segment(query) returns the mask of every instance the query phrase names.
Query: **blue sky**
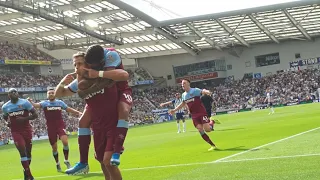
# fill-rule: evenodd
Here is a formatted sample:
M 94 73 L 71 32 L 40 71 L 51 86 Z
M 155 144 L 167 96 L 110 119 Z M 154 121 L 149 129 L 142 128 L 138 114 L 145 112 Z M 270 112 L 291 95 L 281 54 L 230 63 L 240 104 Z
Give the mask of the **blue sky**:
M 168 20 L 177 18 L 194 16 L 208 14 L 223 12 L 235 10 L 244 9 L 263 6 L 282 3 L 289 2 L 298 1 L 300 0 L 265 0 L 267 1 L 259 0 L 121 0 L 124 2 L 132 6 L 141 10 L 147 14 L 151 16 L 157 20 L 160 21 Z M 160 9 L 151 5 L 153 3 L 161 7 Z

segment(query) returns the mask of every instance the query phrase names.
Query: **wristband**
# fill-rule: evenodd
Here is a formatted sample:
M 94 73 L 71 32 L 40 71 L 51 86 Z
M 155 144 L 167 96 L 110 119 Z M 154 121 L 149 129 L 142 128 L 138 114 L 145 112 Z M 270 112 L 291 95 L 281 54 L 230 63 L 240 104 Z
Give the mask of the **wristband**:
M 99 71 L 99 77 L 102 78 L 103 78 L 104 71 Z

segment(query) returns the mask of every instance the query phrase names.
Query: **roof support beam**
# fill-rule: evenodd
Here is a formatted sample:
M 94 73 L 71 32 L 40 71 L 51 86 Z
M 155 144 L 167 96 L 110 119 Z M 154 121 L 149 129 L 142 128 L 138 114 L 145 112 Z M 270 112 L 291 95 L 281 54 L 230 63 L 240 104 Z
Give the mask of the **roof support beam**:
M 250 47 L 249 43 L 246 42 L 243 37 L 242 37 L 228 26 L 223 22 L 221 20 L 217 19 L 215 19 L 217 23 L 225 29 L 229 34 L 233 36 L 240 42 L 244 45 L 248 47 Z
M 307 33 L 305 29 L 301 26 L 299 22 L 296 21 L 296 19 L 294 19 L 292 15 L 285 9 L 283 11 L 284 13 L 288 18 L 293 25 L 304 35 L 304 37 L 308 39 L 308 40 L 312 40 L 311 36 Z
M 168 44 L 172 43 L 170 40 L 166 39 L 160 39 L 162 40 L 154 41 L 146 41 L 135 43 L 127 43 L 123 45 L 118 45 L 112 46 L 117 49 L 121 49 L 137 47 L 150 46 L 155 45 Z M 53 42 L 49 42 L 49 44 L 43 43 L 43 47 L 46 49 L 50 50 L 67 49 L 77 49 L 81 47 L 88 46 L 95 44 L 100 44 L 98 43 L 90 42 L 82 44 L 78 44 L 74 45 L 72 43 L 66 44 L 56 44 Z
M 219 46 L 218 47 L 214 41 L 200 31 L 190 23 L 185 24 L 200 37 L 203 38 L 205 38 L 205 41 L 211 45 L 213 47 L 220 51 L 222 51 L 222 50 Z
M 9 1 L 5 1 L 5 2 L 0 1 L 0 6 L 1 6 L 14 9 L 18 11 L 27 13 L 32 15 L 39 16 L 50 21 L 52 21 L 56 23 L 61 24 L 69 28 L 71 28 L 91 36 L 109 43 L 119 44 L 119 45 L 123 44 L 123 42 L 119 40 L 99 34 L 91 30 L 88 30 L 86 27 L 82 26 L 78 26 L 72 23 L 72 21 L 68 21 L 68 20 L 69 19 L 64 16 L 59 18 L 59 15 L 56 17 L 50 15 L 51 13 L 42 8 L 38 9 L 33 8 L 23 7 L 18 4 L 15 4 L 13 0 Z M 52 9 L 52 11 L 56 11 L 54 10 Z M 59 12 L 57 9 L 55 10 Z
M 183 43 L 177 41 L 177 38 L 173 37 L 171 34 L 169 34 L 163 30 L 159 28 L 155 28 L 154 30 L 157 34 L 158 33 L 163 36 L 170 40 L 174 43 L 178 44 L 181 48 L 185 50 L 189 53 L 194 56 L 198 55 L 195 51 Z
M 120 8 L 121 9 L 126 11 L 137 17 L 142 20 L 153 26 L 158 27 L 158 21 L 145 13 L 131 6 L 120 0 L 105 0 L 108 2 Z
M 279 41 L 267 28 L 260 22 L 251 14 L 249 15 L 248 15 L 251 20 L 267 35 L 270 39 L 279 44 L 280 43 Z

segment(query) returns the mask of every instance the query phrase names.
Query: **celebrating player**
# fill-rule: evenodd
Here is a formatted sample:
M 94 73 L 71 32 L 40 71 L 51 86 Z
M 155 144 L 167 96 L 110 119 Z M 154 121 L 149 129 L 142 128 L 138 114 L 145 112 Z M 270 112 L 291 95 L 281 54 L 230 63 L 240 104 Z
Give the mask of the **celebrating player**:
M 119 118 L 117 126 L 114 155 L 112 155 L 111 162 L 112 165 L 116 166 L 120 165 L 120 156 L 127 133 L 129 125 L 128 126 L 129 117 L 129 113 L 130 113 L 133 101 L 132 96 L 132 90 L 128 84 L 127 79 L 117 82 L 117 86 L 119 93 L 120 99 L 118 105 L 118 114 Z M 85 61 L 92 69 L 88 69 L 88 73 L 90 78 L 94 78 L 98 73 L 99 69 L 99 77 L 106 78 L 108 77 L 102 75 L 108 71 L 115 69 L 124 69 L 121 59 L 120 55 L 112 48 L 108 49 L 104 49 L 98 45 L 93 45 L 88 48 L 86 52 Z
M 183 132 L 187 131 L 186 130 L 185 120 L 184 115 L 184 111 L 183 109 L 179 109 L 176 114 L 177 126 L 178 130 L 177 134 L 178 133 L 182 132 L 180 130 L 180 120 L 182 120 L 183 124 Z M 163 103 L 160 104 L 161 107 L 171 104 L 173 104 L 175 108 L 179 106 L 178 105 L 184 101 L 182 99 L 180 93 L 176 93 L 175 95 L 175 99 L 174 99 L 171 101 L 170 101 Z
M 266 91 L 267 95 L 266 93 L 265 103 L 266 101 L 268 103 L 268 107 L 270 110 L 269 115 L 272 114 L 276 113 L 275 112 L 273 106 L 273 101 L 270 89 L 267 89 Z
M 112 103 L 111 100 L 118 94 L 110 95 L 111 97 L 109 102 L 109 95 L 113 93 L 108 93 L 109 89 L 103 89 L 104 93 L 102 94 L 107 94 L 108 97 L 101 97 L 99 96 L 96 98 L 97 95 L 93 96 L 92 99 L 100 99 L 105 104 L 112 106 L 112 108 L 106 107 L 106 105 L 96 107 L 96 106 L 92 105 L 91 106 L 95 107 L 99 110 L 98 114 L 93 110 L 91 110 L 95 108 L 90 108 L 89 100 L 87 100 L 87 105 L 80 119 L 79 124 L 79 136 L 80 162 L 78 163 L 72 168 L 66 171 L 67 174 L 77 174 L 83 172 L 85 173 L 88 172 L 88 154 L 89 146 L 91 138 L 90 137 L 91 133 L 89 127 L 90 127 L 92 118 L 96 118 L 96 114 L 97 115 L 102 112 L 106 113 L 104 121 L 109 122 L 110 120 L 108 115 L 117 111 L 118 109 L 114 110 L 114 107 L 117 107 L 118 101 L 116 103 Z M 78 92 L 75 80 L 70 86 L 64 86 L 73 81 L 73 75 L 68 73 L 61 81 L 55 91 L 55 96 L 58 97 L 70 96 Z M 103 76 L 106 78 L 112 79 L 116 81 L 127 80 L 129 76 L 127 72 L 121 69 L 112 70 L 103 72 Z M 81 75 L 85 68 L 84 53 L 78 53 L 73 56 L 73 59 L 76 73 Z M 108 176 L 108 173 L 105 168 L 106 167 L 110 168 L 114 175 L 113 179 L 116 180 L 118 168 L 114 167 L 114 168 L 109 167 L 111 163 L 110 162 L 111 154 L 109 158 L 108 154 L 105 159 L 103 159 L 104 164 L 101 165 L 106 176 Z M 106 146 L 104 145 L 100 147 L 95 147 L 99 149 L 100 156 L 97 153 L 97 159 L 101 160 L 101 148 Z M 95 133 L 96 137 L 99 138 L 99 133 Z M 107 150 L 110 154 L 110 146 Z M 95 141 L 95 144 L 100 142 L 99 141 Z M 92 127 L 94 130 L 94 125 L 92 123 Z M 116 114 L 116 118 L 118 118 L 117 112 Z M 110 131 L 108 131 L 109 135 L 110 137 Z M 101 103 L 97 103 L 98 106 Z M 108 142 L 108 146 L 111 144 Z M 99 126 L 102 128 L 104 126 Z M 112 173 L 110 172 L 110 173 L 112 177 Z M 112 119 L 112 115 L 110 118 Z M 102 140 L 105 141 L 106 139 Z
M 8 92 L 8 96 L 10 100 L 2 106 L 2 110 L 4 119 L 8 124 L 11 129 L 12 136 L 15 144 L 20 154 L 21 159 L 21 163 L 24 169 L 24 180 L 32 180 L 34 179 L 31 173 L 30 167 L 31 161 L 32 139 L 32 128 L 28 120 L 35 120 L 38 116 L 36 112 L 31 103 L 24 99 L 20 99 L 17 89 L 11 88 Z
M 62 109 L 64 110 L 80 117 L 82 113 L 74 109 L 67 106 L 64 102 L 60 100 L 56 100 L 54 94 L 54 89 L 51 89 L 47 91 L 47 96 L 48 100 L 42 101 L 40 103 L 36 103 L 32 102 L 32 99 L 28 98 L 29 102 L 36 108 L 41 109 L 39 108 L 43 109 L 46 120 L 46 122 L 48 133 L 49 141 L 52 147 L 53 156 L 56 162 L 56 167 L 58 172 L 61 172 L 61 168 L 58 156 L 57 143 L 57 137 L 59 137 L 62 142 L 63 146 L 63 150 L 65 161 L 64 159 L 64 164 L 66 165 L 68 169 L 72 167 L 71 166 L 69 160 L 68 161 L 69 153 L 68 138 L 65 131 L 65 125 L 63 121 L 62 114 Z
M 207 116 L 207 113 L 200 99 L 200 96 L 204 94 L 211 95 L 211 92 L 205 89 L 193 88 L 190 87 L 190 81 L 188 80 L 183 80 L 182 83 L 182 88 L 186 91 L 182 94 L 182 98 L 183 102 L 174 109 L 169 111 L 170 114 L 173 114 L 180 109 L 187 105 L 191 114 L 194 126 L 197 128 L 202 137 L 206 142 L 210 144 L 211 147 L 207 150 L 210 151 L 214 150 L 216 146 L 205 132 L 211 132 L 213 129 L 214 122 L 209 120 Z

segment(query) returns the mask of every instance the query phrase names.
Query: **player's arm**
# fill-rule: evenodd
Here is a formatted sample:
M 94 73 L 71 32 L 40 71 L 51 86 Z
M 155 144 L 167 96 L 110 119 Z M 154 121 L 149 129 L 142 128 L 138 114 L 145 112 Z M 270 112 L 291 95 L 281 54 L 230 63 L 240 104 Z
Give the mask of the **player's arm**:
M 175 109 L 171 110 L 172 113 L 174 113 L 187 105 L 186 104 L 184 101 L 178 105 Z
M 127 81 L 129 78 L 129 73 L 126 71 L 122 69 L 116 69 L 121 63 L 121 59 L 118 53 L 114 51 L 108 51 L 110 52 L 105 53 L 104 58 L 105 63 L 104 70 L 98 71 L 97 71 L 93 69 L 84 68 L 88 73 L 88 77 L 91 78 L 99 78 L 97 77 L 109 79 L 116 81 Z
M 2 111 L 3 115 L 2 113 L 3 119 L 4 119 L 7 126 L 10 127 L 10 122 L 8 121 L 9 119 L 9 115 L 3 107 L 2 106 Z
M 75 74 L 73 73 L 69 74 L 67 74 L 60 82 L 55 89 L 55 97 L 59 98 L 61 97 L 72 96 L 75 92 L 76 94 L 77 90 L 75 91 L 73 90 L 78 89 L 74 87 L 78 85 L 74 82 L 75 80 L 73 76 Z M 72 84 L 73 83 L 75 84 Z
M 77 110 L 70 107 L 67 107 L 66 110 L 66 112 L 70 113 L 76 116 L 80 116 L 79 117 L 83 114 L 81 112 Z
M 201 94 L 203 95 L 207 95 L 211 96 L 212 92 L 208 90 L 204 89 L 202 89 Z
M 167 101 L 169 102 L 161 103 L 160 106 L 162 107 L 168 105 L 173 104 L 173 101 Z
M 102 78 L 106 78 L 111 79 L 115 81 L 127 81 L 129 78 L 129 74 L 127 71 L 120 69 L 116 69 L 121 63 L 121 58 L 119 54 L 115 51 L 108 51 L 105 55 L 105 64 L 104 71 L 102 77 Z
M 26 117 L 17 117 L 16 119 L 20 121 L 34 120 L 34 119 L 38 118 L 38 115 L 31 103 L 28 101 L 27 101 L 23 104 L 24 108 L 25 109 L 31 113 L 28 114 L 32 114 Z
M 62 109 L 63 109 L 67 112 L 72 114 L 76 116 L 80 116 L 79 117 L 83 114 L 81 112 L 76 110 L 72 108 L 67 106 L 67 104 L 66 104 L 62 101 L 60 101 Z
M 37 103 L 33 102 L 31 98 L 28 97 L 27 100 L 31 103 L 34 108 L 40 109 L 41 107 L 41 103 Z

